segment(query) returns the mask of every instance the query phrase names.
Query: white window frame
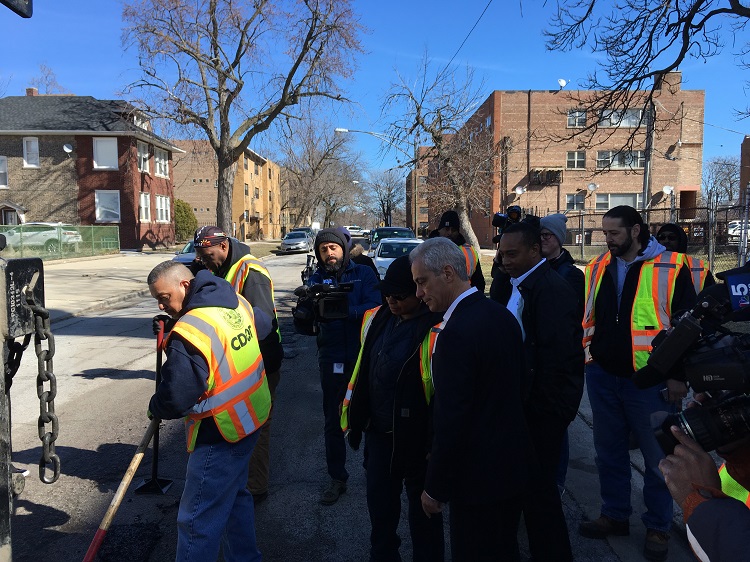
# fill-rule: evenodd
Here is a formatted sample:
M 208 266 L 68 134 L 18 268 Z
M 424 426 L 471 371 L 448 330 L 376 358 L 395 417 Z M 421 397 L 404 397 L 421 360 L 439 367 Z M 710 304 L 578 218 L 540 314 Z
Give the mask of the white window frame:
M 619 205 L 626 205 L 633 206 L 637 209 L 642 209 L 643 205 L 642 203 L 643 199 L 641 191 L 634 193 L 613 193 L 609 194 L 605 193 L 597 193 L 595 201 L 595 209 L 605 211 Z M 633 204 L 635 201 L 635 207 Z
M 567 117 L 567 128 L 582 128 L 586 126 L 586 120 L 587 114 L 586 110 L 582 109 L 569 109 Z
M 8 189 L 8 173 L 7 156 L 0 156 L 0 189 Z
M 566 158 L 566 169 L 586 169 L 586 151 L 568 151 Z
M 155 175 L 160 177 L 167 178 L 169 177 L 169 155 L 167 151 L 157 147 L 154 147 Z
M 120 192 L 116 190 L 95 190 L 95 222 L 100 223 L 119 223 L 121 219 Z M 105 209 L 117 217 L 102 218 L 102 205 L 106 203 L 107 204 L 114 203 L 111 208 L 107 208 Z M 107 201 L 103 201 L 103 199 L 110 199 Z
M 171 218 L 170 209 L 170 200 L 169 196 L 161 195 L 155 195 L 156 203 L 156 223 L 169 223 Z
M 149 173 L 149 144 L 141 141 L 137 141 L 138 167 L 138 171 L 145 173 Z
M 116 137 L 93 137 L 93 170 L 115 170 L 119 169 L 118 141 Z
M 566 194 L 566 210 L 584 210 L 585 202 L 585 193 L 575 193 L 571 194 Z
M 151 222 L 150 203 L 150 192 L 141 192 L 139 200 L 139 218 L 141 222 Z
M 600 115 L 599 126 L 606 128 L 626 127 L 627 128 L 638 128 L 641 124 L 643 120 L 643 109 L 628 108 L 624 110 L 603 110 Z
M 620 152 L 614 151 L 598 151 L 596 165 L 597 169 L 625 170 L 632 169 L 643 169 L 645 166 L 645 151 L 637 150 L 639 151 L 624 151 Z
M 22 139 L 23 145 L 23 168 L 40 168 L 39 142 L 37 137 L 25 137 Z M 28 145 L 29 143 L 34 147 L 30 149 Z

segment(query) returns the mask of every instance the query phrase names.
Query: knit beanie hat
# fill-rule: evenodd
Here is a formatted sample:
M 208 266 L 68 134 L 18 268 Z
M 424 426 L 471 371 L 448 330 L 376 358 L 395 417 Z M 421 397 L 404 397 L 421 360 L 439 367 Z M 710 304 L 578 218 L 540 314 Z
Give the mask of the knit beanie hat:
M 556 237 L 561 247 L 565 244 L 567 230 L 566 226 L 567 218 L 564 214 L 556 213 L 544 217 L 540 219 L 540 229 L 547 229 Z
M 446 227 L 460 228 L 459 219 L 457 212 L 453 210 L 450 210 L 443 213 L 441 217 L 439 222 L 438 229 Z

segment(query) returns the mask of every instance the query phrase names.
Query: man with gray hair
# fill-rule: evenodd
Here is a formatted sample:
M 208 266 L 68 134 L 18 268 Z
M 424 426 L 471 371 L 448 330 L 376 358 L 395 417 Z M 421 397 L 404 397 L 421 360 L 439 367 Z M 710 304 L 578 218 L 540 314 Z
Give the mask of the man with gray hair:
M 530 443 L 524 419 L 521 388 L 522 371 L 522 343 L 519 325 L 506 308 L 486 298 L 470 285 L 462 251 L 447 238 L 433 238 L 419 245 L 411 252 L 412 274 L 417 287 L 417 297 L 421 298 L 433 312 L 445 311 L 432 348 L 432 373 L 434 385 L 433 439 L 421 505 L 428 516 L 441 512 L 449 501 L 451 550 L 454 561 L 518 559 L 517 531 L 527 479 L 526 472 L 531 458 Z

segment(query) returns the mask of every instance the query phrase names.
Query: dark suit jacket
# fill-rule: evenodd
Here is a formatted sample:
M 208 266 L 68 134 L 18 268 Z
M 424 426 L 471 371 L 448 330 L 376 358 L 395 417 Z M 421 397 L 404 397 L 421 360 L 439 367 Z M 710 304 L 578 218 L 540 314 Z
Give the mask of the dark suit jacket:
M 514 317 L 502 306 L 476 292 L 461 301 L 438 337 L 432 364 L 435 390 L 433 427 L 434 436 L 425 485 L 426 493 L 440 502 L 454 501 L 473 505 L 494 503 L 520 494 L 524 491 L 531 455 L 521 396 L 521 380 L 523 373 L 520 330 Z

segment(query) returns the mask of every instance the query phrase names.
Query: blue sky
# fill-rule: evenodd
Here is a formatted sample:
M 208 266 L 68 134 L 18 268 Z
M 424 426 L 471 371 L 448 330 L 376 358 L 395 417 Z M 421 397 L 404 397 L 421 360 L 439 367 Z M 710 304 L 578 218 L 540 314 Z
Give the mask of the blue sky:
M 136 61 L 134 53 L 123 51 L 121 44 L 121 4 L 114 0 L 34 0 L 34 18 L 26 21 L 6 9 L 0 9 L 0 27 L 5 30 L 0 60 L 0 84 L 5 86 L 5 95 L 22 95 L 32 78 L 39 74 L 39 64 L 44 63 L 54 70 L 60 84 L 78 95 L 89 95 L 99 98 L 114 98 L 127 82 L 135 77 Z M 382 132 L 386 126 L 379 120 L 382 97 L 395 78 L 396 68 L 402 75 L 414 76 L 425 49 L 436 63 L 447 63 L 486 6 L 486 0 L 449 1 L 445 0 L 355 0 L 355 6 L 369 32 L 362 37 L 366 53 L 359 58 L 359 69 L 354 79 L 343 85 L 355 104 L 336 118 L 336 126 Z M 595 68 L 595 59 L 590 52 L 552 53 L 545 50 L 542 32 L 551 11 L 539 0 L 494 0 L 482 19 L 456 58 L 454 64 L 474 66 L 475 78 L 484 80 L 487 95 L 493 89 L 556 89 L 558 77 L 577 83 Z M 745 80 L 750 79 L 750 71 L 740 70 L 730 48 L 707 63 L 689 60 L 682 65 L 683 89 L 702 89 L 706 91 L 706 124 L 704 131 L 704 157 L 739 155 L 743 133 L 750 130 L 750 121 L 738 121 L 733 110 L 746 108 Z M 378 156 L 378 140 L 358 133 L 355 143 L 373 169 L 393 166 L 397 155 L 394 151 L 383 159 Z M 260 139 L 256 146 L 267 144 Z

